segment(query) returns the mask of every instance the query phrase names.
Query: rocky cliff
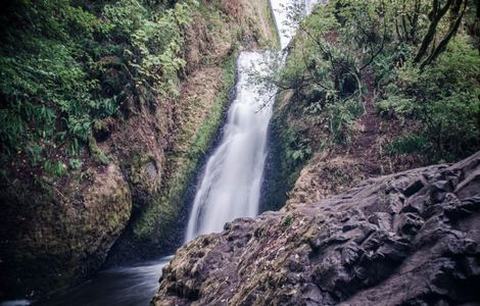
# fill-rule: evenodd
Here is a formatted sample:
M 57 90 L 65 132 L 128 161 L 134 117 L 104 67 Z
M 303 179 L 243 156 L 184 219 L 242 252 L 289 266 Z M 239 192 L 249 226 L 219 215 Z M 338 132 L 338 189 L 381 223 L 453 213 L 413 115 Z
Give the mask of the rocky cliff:
M 238 219 L 226 225 L 222 233 L 202 236 L 179 250 L 170 264 L 164 268 L 159 290 L 153 301 L 154 305 L 265 305 L 269 304 L 296 305 L 457 305 L 480 301 L 479 287 L 480 279 L 480 152 L 456 164 L 431 166 L 367 180 L 351 190 L 315 203 L 291 203 L 278 212 L 267 212 L 254 219 Z

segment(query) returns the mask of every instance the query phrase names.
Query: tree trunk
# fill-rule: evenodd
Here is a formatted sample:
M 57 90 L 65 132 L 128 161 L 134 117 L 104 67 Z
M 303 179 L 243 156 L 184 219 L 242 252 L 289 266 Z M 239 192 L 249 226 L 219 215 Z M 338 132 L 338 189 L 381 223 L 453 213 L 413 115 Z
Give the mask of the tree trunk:
M 413 17 L 409 18 L 411 29 L 410 28 L 410 33 L 411 41 L 414 42 L 417 40 L 416 35 L 419 17 L 420 11 L 420 4 L 421 6 L 420 0 L 415 1 Z
M 453 2 L 453 0 L 448 0 L 441 9 L 440 6 L 439 0 L 433 0 L 433 4 L 432 11 L 430 14 L 431 20 L 427 33 L 424 38 L 422 42 L 421 46 L 416 55 L 413 62 L 418 63 L 426 55 L 427 51 L 435 36 L 437 27 L 442 18 L 446 14 Z
M 457 14 L 451 18 L 457 18 L 452 20 L 448 32 L 445 36 L 440 42 L 438 46 L 434 49 L 429 57 L 422 63 L 421 68 L 423 69 L 424 66 L 428 65 L 437 59 L 440 54 L 445 50 L 448 44 L 452 37 L 454 37 L 458 30 L 466 10 L 468 0 L 462 0 L 460 2 L 460 7 L 462 1 L 463 1 L 463 8 L 461 12 L 457 8 L 452 12 Z

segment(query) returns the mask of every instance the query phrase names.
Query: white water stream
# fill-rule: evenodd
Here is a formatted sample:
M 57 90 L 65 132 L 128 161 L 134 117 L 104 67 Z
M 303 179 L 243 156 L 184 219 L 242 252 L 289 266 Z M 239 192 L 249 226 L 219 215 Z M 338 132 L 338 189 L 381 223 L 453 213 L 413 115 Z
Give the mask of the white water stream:
M 221 231 L 225 223 L 238 217 L 247 216 L 254 216 L 258 214 L 258 205 L 266 155 L 266 148 L 267 130 L 272 111 L 269 101 L 275 92 L 263 92 L 261 84 L 252 83 L 248 76 L 251 70 L 259 71 L 263 62 L 263 54 L 256 52 L 242 52 L 237 60 L 238 80 L 236 86 L 236 97 L 228 111 L 227 120 L 220 144 L 209 158 L 195 197 L 186 232 L 186 242 L 201 234 Z
M 261 90 L 269 87 L 258 81 L 253 83 L 250 74 L 267 70 L 265 66 L 264 52 L 241 52 L 237 63 L 238 79 L 236 87 L 236 98 L 230 107 L 223 135 L 220 143 L 208 160 L 201 180 L 198 186 L 189 219 L 185 239 L 186 243 L 199 235 L 221 231 L 225 223 L 239 217 L 251 217 L 258 214 L 261 187 L 267 151 L 267 131 L 272 112 L 272 104 L 270 100 L 275 94 L 275 90 Z M 290 11 L 297 0 L 272 0 L 271 3 L 279 35 L 282 52 L 288 45 L 295 32 L 295 25 L 289 21 Z M 303 0 L 304 10 L 309 13 L 314 0 Z
M 275 90 L 264 90 L 270 86 L 264 86 L 261 81 L 253 82 L 250 76 L 254 72 L 269 71 L 264 66 L 266 61 L 265 52 L 241 52 L 237 62 L 238 80 L 236 87 L 236 97 L 229 109 L 223 135 L 220 143 L 208 160 L 201 180 L 198 186 L 189 220 L 185 237 L 186 243 L 199 235 L 221 231 L 225 223 L 239 217 L 252 217 L 258 214 L 260 197 L 260 192 L 267 153 L 266 145 L 268 124 L 272 114 L 272 104 L 270 100 L 275 94 Z M 280 39 L 280 44 L 282 50 L 288 45 L 295 31 L 294 25 L 288 21 L 289 11 L 296 0 L 272 0 L 271 3 Z

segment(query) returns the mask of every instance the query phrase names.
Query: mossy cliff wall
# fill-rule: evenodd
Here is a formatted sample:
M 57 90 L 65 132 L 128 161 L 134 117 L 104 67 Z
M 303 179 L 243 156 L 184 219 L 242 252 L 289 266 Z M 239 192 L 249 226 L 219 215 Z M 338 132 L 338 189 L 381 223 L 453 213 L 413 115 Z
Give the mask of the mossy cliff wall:
M 111 258 L 111 262 L 117 262 L 144 256 L 149 257 L 153 254 L 167 253 L 178 247 L 183 239 L 183 229 L 186 210 L 185 196 L 188 186 L 217 133 L 219 129 L 234 88 L 236 60 L 239 50 L 275 47 L 277 38 L 268 1 L 221 1 L 216 10 L 206 7 L 197 13 L 192 24 L 186 30 L 187 47 L 186 54 L 188 76 L 180 87 L 180 98 L 175 102 L 177 109 L 174 115 L 175 124 L 169 134 L 172 138 L 166 150 L 164 172 L 166 177 L 158 193 L 153 194 L 151 201 L 133 217 L 133 221 L 116 246 Z

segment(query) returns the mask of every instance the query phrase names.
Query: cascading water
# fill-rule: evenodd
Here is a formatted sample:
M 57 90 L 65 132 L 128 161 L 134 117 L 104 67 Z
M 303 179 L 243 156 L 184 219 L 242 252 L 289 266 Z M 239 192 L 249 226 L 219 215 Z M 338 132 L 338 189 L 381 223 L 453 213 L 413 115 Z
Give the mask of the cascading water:
M 287 46 L 293 37 L 295 30 L 295 26 L 290 17 L 292 13 L 291 8 L 302 1 L 296 0 L 271 0 L 270 2 L 274 15 L 277 29 L 280 40 L 280 44 L 282 52 Z M 316 0 L 303 0 L 304 6 L 309 8 L 312 1 L 318 1 Z
M 275 90 L 265 90 L 265 84 L 253 82 L 249 76 L 251 72 L 263 70 L 265 52 L 241 52 L 237 62 L 238 74 L 237 95 L 229 110 L 222 140 L 209 158 L 201 181 L 198 186 L 186 234 L 186 241 L 190 240 L 198 235 L 221 230 L 225 223 L 238 217 L 255 216 L 258 212 L 259 199 L 266 154 L 266 146 L 267 130 L 272 111 L 272 104 L 269 100 L 275 94 Z M 139 266 L 116 268 L 100 272 L 97 277 L 68 292 L 43 303 L 42 305 L 91 305 L 147 305 L 158 287 L 158 280 L 163 267 L 172 257 L 164 257 L 155 262 L 145 263 Z M 295 26 L 288 22 L 289 9 L 296 2 L 303 1 L 307 14 L 315 0 L 271 0 L 282 50 L 287 46 L 293 35 Z M 4 305 L 28 305 L 29 301 L 11 301 Z
M 186 235 L 186 242 L 201 234 L 220 231 L 225 223 L 241 216 L 255 216 L 258 212 L 258 205 L 264 165 L 266 156 L 266 140 L 268 124 L 272 112 L 269 100 L 275 93 L 262 90 L 263 86 L 250 80 L 249 75 L 252 70 L 261 71 L 263 62 L 263 53 L 253 52 L 243 52 L 239 55 L 237 66 L 239 76 L 236 88 L 237 95 L 229 110 L 222 140 L 207 162 L 203 177 L 198 187 L 189 220 Z
M 275 95 L 275 89 L 264 90 L 271 87 L 261 83 L 264 78 L 258 78 L 255 82 L 249 77 L 252 73 L 264 71 L 266 60 L 265 53 L 257 52 L 241 52 L 237 64 L 237 69 L 239 77 L 236 89 L 237 95 L 229 110 L 223 136 L 219 145 L 208 160 L 194 200 L 188 223 L 185 239 L 187 242 L 202 234 L 221 231 L 225 223 L 239 217 L 254 216 L 258 214 L 260 194 L 266 155 L 267 130 L 272 111 L 272 104 L 269 100 Z M 279 36 L 282 50 L 287 46 L 293 35 L 296 26 L 289 22 L 288 9 L 293 6 L 292 0 L 271 1 Z M 304 4 L 309 7 L 311 0 L 307 0 Z

